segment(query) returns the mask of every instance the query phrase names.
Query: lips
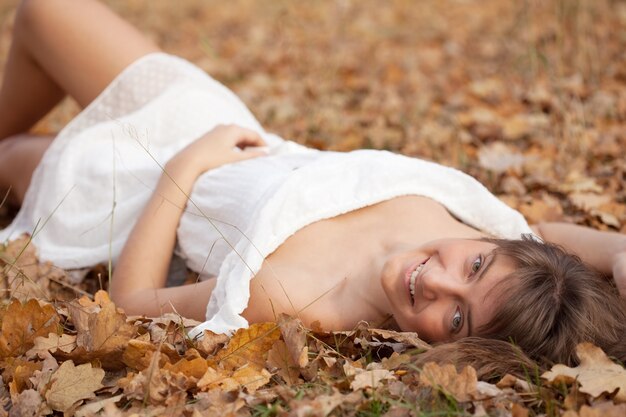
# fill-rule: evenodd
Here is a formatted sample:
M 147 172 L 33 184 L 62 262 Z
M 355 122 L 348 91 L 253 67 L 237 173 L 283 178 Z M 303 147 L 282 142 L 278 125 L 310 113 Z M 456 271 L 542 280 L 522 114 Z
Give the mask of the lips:
M 422 261 L 411 265 L 405 272 L 405 285 L 407 289 L 408 294 L 411 305 L 414 305 L 415 301 L 415 293 L 418 286 L 418 278 L 422 271 L 424 266 L 430 258 L 428 258 Z

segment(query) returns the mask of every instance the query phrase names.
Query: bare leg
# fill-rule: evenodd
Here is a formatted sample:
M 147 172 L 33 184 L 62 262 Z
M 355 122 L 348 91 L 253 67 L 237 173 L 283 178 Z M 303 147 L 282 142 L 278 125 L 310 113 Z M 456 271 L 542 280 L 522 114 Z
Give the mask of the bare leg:
M 67 94 L 72 97 L 84 108 L 127 66 L 141 56 L 160 50 L 151 41 L 103 5 L 94 0 L 23 0 L 17 12 L 12 43 L 0 92 L 0 194 L 11 188 L 10 200 L 15 204 L 20 205 L 35 168 L 54 137 L 41 137 L 25 134 L 36 122 L 44 116 Z
M 10 190 L 9 197 L 7 201 L 9 205 L 16 206 L 20 206 L 30 182 L 33 173 L 47 148 L 54 139 L 54 136 L 37 136 L 25 134 L 21 134 L 6 139 L 0 142 L 0 200 L 5 197 L 6 192 Z
M 158 47 L 134 28 L 103 5 L 93 0 L 23 0 L 17 12 L 13 40 L 0 93 L 0 140 L 26 131 L 53 108 L 67 93 L 83 107 L 90 103 L 111 81 L 122 70 L 139 57 L 151 52 L 158 51 Z

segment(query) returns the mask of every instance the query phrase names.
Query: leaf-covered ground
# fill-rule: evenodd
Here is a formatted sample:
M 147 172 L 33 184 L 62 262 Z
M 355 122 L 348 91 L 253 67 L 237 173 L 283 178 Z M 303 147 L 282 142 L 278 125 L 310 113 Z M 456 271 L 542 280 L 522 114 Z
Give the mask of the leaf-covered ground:
M 626 136 L 626 2 L 603 0 L 489 0 L 291 1 L 109 0 L 110 5 L 156 40 L 166 51 L 185 56 L 233 89 L 270 131 L 316 148 L 339 150 L 362 148 L 386 149 L 433 160 L 469 172 L 530 221 L 561 220 L 626 232 L 626 191 L 624 187 Z M 363 415 L 507 415 L 626 416 L 626 372 L 587 344 L 579 346 L 580 367 L 573 371 L 559 365 L 543 377 L 504 377 L 495 384 L 477 380 L 474 370 L 432 365 L 416 368 L 413 360 L 427 347 L 414 335 L 393 333 L 360 327 L 349 333 L 327 334 L 304 328 L 293 318 L 251 327 L 230 338 L 210 334 L 199 343 L 185 340 L 185 329 L 194 323 L 173 315 L 154 319 L 127 317 L 115 308 L 105 293 L 107 272 L 96 267 L 78 284 L 76 275 L 37 262 L 34 249 L 21 241 L 0 249 L 0 282 L 4 302 L 0 314 L 1 415 L 133 415 Z M 6 59 L 16 0 L 4 0 L 0 5 L 0 63 Z M 78 110 L 69 100 L 35 128 L 41 132 L 57 132 Z M 0 225 L 6 225 L 12 213 L 0 206 Z

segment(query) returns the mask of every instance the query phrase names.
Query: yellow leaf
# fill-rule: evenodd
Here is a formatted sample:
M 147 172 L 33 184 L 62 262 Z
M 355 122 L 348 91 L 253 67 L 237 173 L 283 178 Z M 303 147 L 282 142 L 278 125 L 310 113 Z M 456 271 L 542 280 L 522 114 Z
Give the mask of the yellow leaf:
M 233 372 L 213 369 L 210 366 L 207 371 L 197 383 L 197 387 L 201 390 L 207 391 L 215 388 L 219 388 L 225 391 L 232 391 L 246 388 L 250 394 L 270 381 L 271 374 L 264 368 L 259 369 L 252 366 L 243 366 Z
M 75 367 L 73 361 L 65 361 L 52 375 L 50 388 L 45 394 L 45 398 L 52 409 L 63 412 L 69 410 L 75 403 L 84 399 L 91 398 L 95 396 L 94 392 L 103 386 L 101 382 L 105 374 L 104 370 L 97 368 L 92 368 L 91 364 L 85 364 Z
M 11 356 L 20 356 L 33 347 L 35 338 L 39 336 L 46 336 L 51 332 L 56 333 L 59 321 L 59 318 L 53 306 L 49 304 L 40 305 L 37 300 L 32 299 L 24 304 L 17 300 L 13 300 L 6 310 L 1 314 L 0 319 L 2 323 L 0 338 L 0 358 Z
M 268 352 L 276 340 L 281 336 L 278 327 L 274 322 L 252 324 L 249 328 L 240 329 L 234 334 L 226 348 L 218 352 L 215 359 L 223 368 L 233 370 L 244 365 L 252 366 L 259 369 L 264 367 Z
M 185 358 L 180 359 L 179 361 L 172 365 L 173 364 L 166 363 L 162 368 L 173 373 L 181 373 L 189 377 L 193 377 L 197 379 L 201 379 L 208 369 L 208 365 L 206 360 L 202 358 L 198 357 L 190 360 Z
M 618 389 L 615 400 L 622 402 L 626 402 L 626 370 L 621 366 L 611 361 L 601 349 L 590 343 L 582 343 L 576 346 L 576 354 L 580 360 L 580 365 L 574 368 L 559 364 L 552 367 L 550 371 L 544 373 L 541 377 L 551 382 L 558 381 L 560 377 L 570 378 L 579 382 L 581 392 L 597 397 L 604 393 L 611 393 Z

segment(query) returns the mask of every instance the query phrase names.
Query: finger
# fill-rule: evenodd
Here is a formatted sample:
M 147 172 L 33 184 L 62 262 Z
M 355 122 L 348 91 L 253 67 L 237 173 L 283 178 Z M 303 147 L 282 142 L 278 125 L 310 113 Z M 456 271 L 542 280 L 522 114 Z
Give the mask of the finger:
M 239 159 L 240 160 L 244 160 L 266 156 L 269 154 L 265 151 L 259 150 L 246 150 L 241 152 L 237 155 Z
M 247 147 L 256 146 L 254 147 L 266 146 L 266 144 L 259 133 L 253 130 L 239 127 L 237 130 L 235 138 L 235 145 L 242 149 Z

